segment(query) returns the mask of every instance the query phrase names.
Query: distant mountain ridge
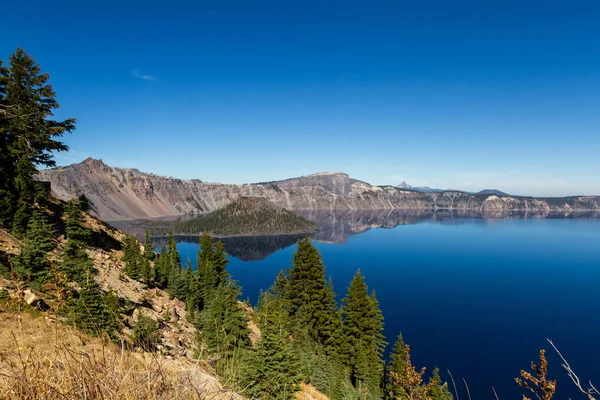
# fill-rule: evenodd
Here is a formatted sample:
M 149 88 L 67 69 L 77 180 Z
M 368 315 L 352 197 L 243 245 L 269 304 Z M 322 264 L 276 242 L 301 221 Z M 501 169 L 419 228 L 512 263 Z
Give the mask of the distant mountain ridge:
M 423 187 L 414 187 L 408 184 L 404 181 L 395 187 L 399 189 L 404 189 L 413 190 L 426 193 L 442 192 L 445 190 L 441 189 L 436 189 L 425 186 Z
M 209 183 L 197 179 L 186 180 L 145 173 L 135 169 L 110 167 L 99 160 L 89 158 L 82 162 L 64 167 L 40 171 L 37 179 L 51 182 L 51 189 L 55 196 L 65 200 L 84 194 L 91 202 L 92 212 L 100 218 L 107 221 L 147 218 L 214 211 L 241 197 L 261 197 L 280 207 L 290 210 L 372 210 L 395 209 L 414 210 L 441 209 L 482 211 L 537 210 L 566 213 L 573 211 L 600 211 L 600 196 L 576 196 L 560 198 L 543 198 L 489 195 L 483 194 L 477 195 L 451 190 L 428 193 L 388 186 L 374 186 L 362 181 L 354 179 L 343 173 L 321 173 L 278 181 L 242 185 Z
M 485 189 L 478 192 L 473 192 L 451 189 L 439 189 L 431 188 L 426 186 L 422 187 L 415 187 L 410 185 L 404 181 L 395 187 L 399 189 L 414 190 L 419 192 L 428 193 L 436 193 L 450 191 L 465 192 L 465 193 L 481 195 L 487 194 L 491 194 L 499 196 L 511 196 L 511 195 L 502 191 L 495 189 Z

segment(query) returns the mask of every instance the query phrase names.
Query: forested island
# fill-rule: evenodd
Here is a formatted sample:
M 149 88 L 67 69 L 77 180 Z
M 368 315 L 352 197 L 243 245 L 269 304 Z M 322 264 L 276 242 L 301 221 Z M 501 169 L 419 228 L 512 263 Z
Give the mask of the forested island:
M 186 220 L 181 219 L 174 221 L 145 221 L 140 223 L 150 228 L 153 235 L 161 236 L 169 232 L 178 235 L 199 235 L 205 232 L 217 237 L 307 234 L 317 231 L 316 224 L 304 217 L 277 206 L 262 198 L 256 197 L 241 197 L 224 207 L 210 213 Z

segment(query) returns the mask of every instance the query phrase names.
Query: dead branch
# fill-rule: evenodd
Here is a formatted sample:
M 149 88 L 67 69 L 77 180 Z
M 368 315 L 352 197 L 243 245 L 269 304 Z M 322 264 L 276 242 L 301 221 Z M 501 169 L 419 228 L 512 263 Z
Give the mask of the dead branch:
M 589 400 L 596 400 L 596 397 L 593 395 L 600 395 L 600 393 L 594 386 L 591 381 L 588 381 L 589 387 L 588 389 L 584 389 L 581 383 L 579 378 L 572 369 L 570 365 L 555 345 L 552 340 L 548 339 L 547 340 L 554 349 L 561 359 L 563 363 L 562 366 L 567 372 L 567 374 L 572 381 L 579 390 L 588 397 Z

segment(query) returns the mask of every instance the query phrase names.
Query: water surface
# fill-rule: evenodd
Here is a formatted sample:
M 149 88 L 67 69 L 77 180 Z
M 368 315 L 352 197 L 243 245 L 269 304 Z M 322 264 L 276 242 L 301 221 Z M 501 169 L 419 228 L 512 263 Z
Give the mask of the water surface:
M 600 384 L 599 346 L 600 326 L 600 220 L 592 218 L 578 219 L 544 219 L 538 218 L 494 219 L 427 216 L 398 218 L 383 218 L 371 215 L 366 218 L 331 216 L 321 219 L 322 230 L 315 238 L 315 245 L 322 254 L 328 276 L 332 277 L 337 294 L 342 298 L 356 270 L 360 268 L 371 290 L 375 288 L 385 319 L 385 334 L 392 343 L 400 330 L 411 347 L 414 363 L 419 367 L 449 369 L 460 384 L 466 378 L 474 399 L 493 398 L 492 385 L 502 399 L 520 398 L 521 389 L 513 382 L 520 369 L 529 368 L 530 361 L 537 360 L 539 348 L 549 348 L 545 338 L 552 338 L 583 380 L 594 379 Z M 260 290 L 269 287 L 278 271 L 290 267 L 296 238 L 272 238 L 232 239 L 224 243 L 240 258 L 230 257 L 229 272 L 243 287 L 244 293 L 254 304 Z M 549 351 L 550 375 L 559 379 L 558 391 L 560 398 L 579 397 L 561 369 L 558 357 Z M 184 261 L 189 255 L 193 261 L 197 251 L 196 238 L 183 238 L 178 245 Z M 387 225 L 387 229 L 370 229 Z

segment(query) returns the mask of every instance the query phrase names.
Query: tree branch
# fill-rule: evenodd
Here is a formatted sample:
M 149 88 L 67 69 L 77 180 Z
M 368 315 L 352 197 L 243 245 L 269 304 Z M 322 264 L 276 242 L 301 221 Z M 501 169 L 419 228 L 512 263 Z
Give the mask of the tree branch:
M 552 340 L 548 339 L 547 340 L 551 345 L 557 353 L 563 362 L 562 367 L 566 370 L 569 377 L 573 382 L 577 388 L 591 400 L 596 400 L 595 395 L 600 395 L 600 393 L 594 386 L 590 380 L 589 383 L 589 388 L 585 390 L 582 386 L 579 378 L 572 369 L 569 363 L 554 344 Z

